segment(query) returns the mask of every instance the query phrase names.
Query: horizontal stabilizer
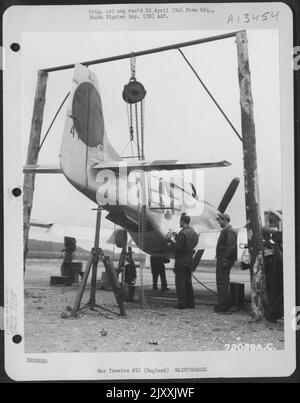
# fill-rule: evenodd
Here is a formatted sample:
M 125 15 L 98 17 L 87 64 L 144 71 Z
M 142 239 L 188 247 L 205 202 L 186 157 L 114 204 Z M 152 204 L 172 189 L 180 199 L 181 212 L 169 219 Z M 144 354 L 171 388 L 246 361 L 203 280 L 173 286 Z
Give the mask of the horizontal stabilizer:
M 46 228 L 44 229 L 51 228 L 54 224 L 54 222 L 40 221 L 32 219 L 30 222 L 30 226 L 42 228 Z
M 220 167 L 226 167 L 232 165 L 228 161 L 210 162 L 186 162 L 178 160 L 159 160 L 147 161 L 129 162 L 122 160 L 124 161 L 111 161 L 98 163 L 93 166 L 94 169 L 107 169 L 114 170 L 125 167 L 129 170 L 141 170 L 145 171 L 168 170 L 200 169 Z
M 27 165 L 23 167 L 23 173 L 28 174 L 32 173 L 37 174 L 58 174 L 62 173 L 61 167 L 58 165 Z

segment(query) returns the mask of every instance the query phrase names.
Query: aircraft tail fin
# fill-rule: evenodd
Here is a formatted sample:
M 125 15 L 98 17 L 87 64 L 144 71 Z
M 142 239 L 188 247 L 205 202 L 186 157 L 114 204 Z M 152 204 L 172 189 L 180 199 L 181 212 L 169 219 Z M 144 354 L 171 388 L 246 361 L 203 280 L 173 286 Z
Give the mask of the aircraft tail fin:
M 87 174 L 88 168 L 96 163 L 117 159 L 118 155 L 108 142 L 104 124 L 103 111 L 98 82 L 96 75 L 83 65 L 77 64 L 75 66 L 71 92 L 70 91 L 69 103 L 61 147 L 60 154 L 60 165 L 65 176 L 75 185 L 83 187 L 87 187 Z

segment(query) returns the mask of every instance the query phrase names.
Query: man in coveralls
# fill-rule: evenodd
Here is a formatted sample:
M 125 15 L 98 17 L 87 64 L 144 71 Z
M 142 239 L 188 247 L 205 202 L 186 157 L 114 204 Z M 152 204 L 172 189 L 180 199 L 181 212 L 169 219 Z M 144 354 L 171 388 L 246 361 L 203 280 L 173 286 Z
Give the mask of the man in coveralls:
M 194 300 L 194 296 L 192 284 L 192 265 L 194 250 L 198 242 L 198 235 L 190 226 L 190 217 L 183 212 L 180 219 L 180 224 L 181 230 L 179 233 L 167 234 L 167 239 L 171 245 L 175 248 L 175 265 L 174 269 L 175 277 L 175 283 L 178 301 L 178 302 L 174 307 L 180 309 L 193 308 L 195 307 Z M 174 240 L 172 239 L 172 235 L 174 236 Z
M 234 263 L 237 259 L 237 235 L 236 233 L 230 224 L 230 216 L 227 214 L 219 214 L 218 220 L 222 229 L 218 239 L 216 250 L 216 257 L 217 261 L 216 268 L 216 275 L 217 291 L 219 304 L 214 307 L 215 313 L 221 313 L 228 312 L 230 308 L 230 293 L 229 289 L 230 285 L 230 271 Z

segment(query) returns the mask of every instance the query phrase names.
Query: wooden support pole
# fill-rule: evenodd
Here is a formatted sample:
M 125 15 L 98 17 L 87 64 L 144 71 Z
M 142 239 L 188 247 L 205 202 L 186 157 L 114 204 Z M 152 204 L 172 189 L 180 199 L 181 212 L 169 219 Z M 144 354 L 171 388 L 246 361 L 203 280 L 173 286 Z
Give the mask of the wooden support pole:
M 101 214 L 102 210 L 100 206 L 99 205 L 97 210 L 96 227 L 95 232 L 94 247 L 93 252 L 98 254 L 95 257 L 94 256 L 92 271 L 91 287 L 91 291 L 89 304 L 94 307 L 96 303 L 96 298 L 97 276 L 97 270 L 99 258 L 98 253 L 99 247 L 100 236 L 101 218 Z
M 241 119 L 243 142 L 244 166 L 245 196 L 248 244 L 251 258 L 250 268 L 251 282 L 251 306 L 252 314 L 255 319 L 260 319 L 264 316 L 264 312 L 266 300 L 264 264 L 263 253 L 263 241 L 261 229 L 261 216 L 259 194 L 257 162 L 256 145 L 255 128 L 253 110 L 253 101 L 251 87 L 251 83 L 248 52 L 248 43 L 247 36 L 245 31 L 240 31 L 236 36 L 238 59 L 238 72 L 240 91 Z
M 37 86 L 35 95 L 31 127 L 28 149 L 27 156 L 26 165 L 37 165 L 41 133 L 43 118 L 47 83 L 48 73 L 44 71 L 38 71 Z M 24 245 L 24 269 L 25 267 L 25 260 L 28 248 L 28 240 L 30 225 L 30 219 L 33 199 L 35 178 L 35 174 L 31 173 L 24 174 L 23 193 L 23 231 L 24 239 L 23 237 Z

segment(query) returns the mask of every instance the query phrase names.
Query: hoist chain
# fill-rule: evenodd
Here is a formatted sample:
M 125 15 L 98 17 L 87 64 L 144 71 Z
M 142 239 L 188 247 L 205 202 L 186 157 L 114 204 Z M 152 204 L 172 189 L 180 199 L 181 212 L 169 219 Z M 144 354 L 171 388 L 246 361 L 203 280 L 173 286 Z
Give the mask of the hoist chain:
M 138 160 L 144 160 L 144 102 L 143 100 L 140 102 L 135 104 L 135 110 L 136 130 L 137 146 Z M 140 115 L 140 120 L 139 118 Z
M 130 59 L 131 76 L 131 79 L 135 80 L 136 79 L 135 74 L 136 76 L 136 57 L 134 56 L 133 55 Z
M 143 160 L 145 159 L 144 152 L 144 101 L 143 99 L 140 103 L 141 119 L 141 159 Z
M 124 95 L 123 91 L 123 97 L 125 101 L 129 103 L 129 125 L 130 139 L 131 143 L 134 139 L 135 134 L 136 136 L 137 152 L 138 160 L 144 160 L 144 99 L 138 102 L 128 101 L 127 97 L 128 95 Z M 130 81 L 136 81 L 136 57 L 133 55 L 130 59 L 130 64 L 131 76 Z M 133 110 L 133 103 L 136 106 Z M 134 125 L 134 119 L 135 121 L 135 128 Z
M 146 173 L 143 171 L 141 171 L 140 184 L 140 192 L 139 217 L 139 244 L 140 250 L 144 251 L 145 241 L 145 236 L 147 228 L 147 219 L 146 204 L 147 202 L 145 177 Z M 144 287 L 143 270 L 145 262 L 142 262 L 140 258 L 140 270 L 141 292 L 141 297 L 143 306 L 147 308 L 147 303 L 145 298 Z
M 138 160 L 141 161 L 145 159 L 144 150 L 144 99 L 138 102 L 131 102 L 129 105 L 129 121 L 130 141 L 132 142 L 136 135 L 137 152 Z M 145 172 L 141 171 L 140 179 L 139 194 L 138 224 L 138 242 L 140 251 L 143 251 L 145 246 L 145 236 L 147 228 L 147 197 Z M 141 295 L 142 303 L 144 307 L 147 307 L 144 291 L 144 287 L 143 270 L 144 262 L 141 262 L 140 267 Z M 133 55 L 130 59 L 131 78 L 130 81 L 136 81 L 136 59 Z
M 144 113 L 143 100 L 142 102 L 136 103 L 134 109 L 132 104 L 129 104 L 129 123 L 130 141 L 134 141 L 134 134 L 135 132 L 137 143 L 137 150 L 138 160 L 144 160 Z M 134 126 L 134 119 L 135 121 L 135 129 Z M 139 118 L 140 115 L 140 120 Z
M 145 242 L 145 238 L 147 223 L 147 217 L 146 204 L 147 202 L 145 172 L 141 170 L 140 183 L 140 197 L 139 220 L 139 244 L 142 251 L 144 250 Z M 136 121 L 137 149 L 138 148 L 138 160 L 144 160 L 144 107 L 143 100 L 135 105 Z M 145 263 L 141 261 L 140 268 L 141 296 L 143 307 L 148 307 L 144 291 L 144 284 L 143 267 Z M 139 129 L 139 122 L 138 115 L 140 111 L 140 132 Z
M 129 124 L 130 128 L 129 126 L 130 134 L 130 141 L 133 141 L 134 140 L 134 136 L 133 121 L 133 117 L 132 104 L 129 104 Z
M 141 160 L 141 149 L 140 144 L 139 127 L 139 122 L 138 105 L 139 104 L 135 103 L 135 114 L 136 132 L 137 146 L 138 160 Z
M 139 226 L 140 234 L 140 246 L 143 251 L 145 244 L 145 236 L 147 228 L 147 195 L 146 188 L 147 184 L 145 171 L 141 171 L 141 209 L 139 212 L 139 221 L 140 227 Z M 140 103 L 140 115 L 141 119 L 140 120 L 141 124 L 140 131 L 140 136 L 141 140 L 140 145 L 140 160 L 144 160 L 145 156 L 144 155 L 144 99 Z M 147 304 L 144 293 L 143 280 L 143 268 L 144 262 L 141 266 L 140 275 L 141 273 L 142 302 L 144 307 L 147 307 Z

